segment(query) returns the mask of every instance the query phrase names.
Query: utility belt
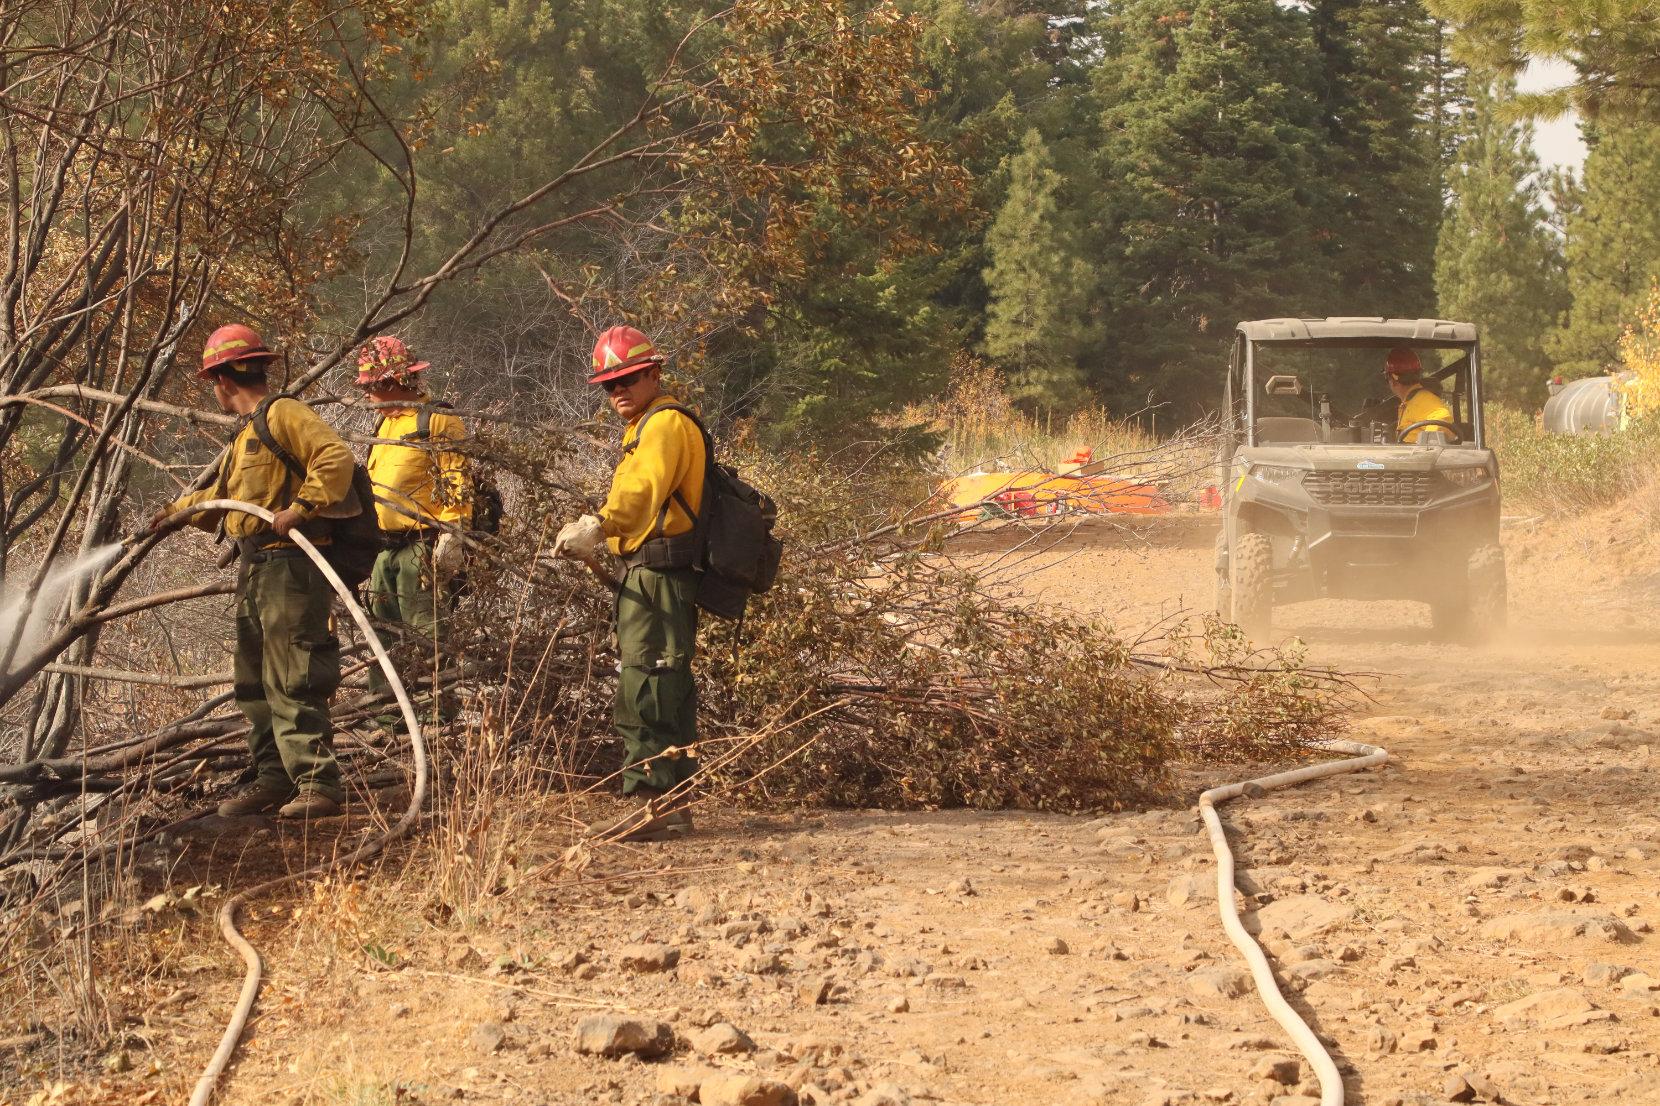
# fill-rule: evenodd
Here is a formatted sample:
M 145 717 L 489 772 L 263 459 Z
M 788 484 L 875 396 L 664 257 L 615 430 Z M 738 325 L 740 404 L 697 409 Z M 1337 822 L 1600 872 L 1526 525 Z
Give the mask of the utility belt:
M 642 567 L 658 570 L 690 569 L 695 564 L 697 552 L 697 538 L 694 530 L 681 535 L 649 538 L 636 549 L 620 558 L 628 568 Z
M 399 549 L 422 542 L 436 542 L 443 532 L 440 528 L 414 528 L 406 530 L 382 532 L 386 548 Z
M 271 531 L 248 537 L 235 539 L 235 545 L 239 559 L 244 566 L 264 563 L 272 560 L 308 556 L 297 545 Z M 314 538 L 313 543 L 321 547 L 330 543 L 325 539 L 321 541 Z

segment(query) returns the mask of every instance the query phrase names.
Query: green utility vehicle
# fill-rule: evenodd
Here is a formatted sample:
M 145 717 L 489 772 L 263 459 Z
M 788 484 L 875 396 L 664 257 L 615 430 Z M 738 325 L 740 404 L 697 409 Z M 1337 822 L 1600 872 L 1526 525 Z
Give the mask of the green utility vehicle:
M 1276 319 L 1239 323 L 1227 376 L 1219 466 L 1224 521 L 1216 552 L 1217 610 L 1257 642 L 1269 641 L 1275 605 L 1322 598 L 1412 600 L 1429 604 L 1437 635 L 1472 641 L 1503 625 L 1506 611 L 1505 567 L 1499 540 L 1500 499 L 1497 460 L 1485 441 L 1479 339 L 1474 325 L 1450 321 L 1345 317 L 1321 319 Z M 1452 418 L 1396 428 L 1400 408 L 1383 372 L 1388 352 L 1399 347 L 1415 351 L 1423 367 L 1423 381 L 1450 409 Z

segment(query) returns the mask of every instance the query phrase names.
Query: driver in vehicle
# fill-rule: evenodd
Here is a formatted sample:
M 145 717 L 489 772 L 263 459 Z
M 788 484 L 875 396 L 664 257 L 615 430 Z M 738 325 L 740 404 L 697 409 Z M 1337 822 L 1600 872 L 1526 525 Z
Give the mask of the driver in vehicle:
M 1398 347 L 1389 351 L 1386 361 L 1385 373 L 1389 387 L 1399 402 L 1397 433 L 1414 424 L 1428 421 L 1453 422 L 1453 413 L 1440 395 L 1430 390 L 1423 382 L 1421 362 L 1415 350 Z M 1418 427 L 1400 439 L 1408 444 L 1415 443 L 1420 435 L 1427 427 Z

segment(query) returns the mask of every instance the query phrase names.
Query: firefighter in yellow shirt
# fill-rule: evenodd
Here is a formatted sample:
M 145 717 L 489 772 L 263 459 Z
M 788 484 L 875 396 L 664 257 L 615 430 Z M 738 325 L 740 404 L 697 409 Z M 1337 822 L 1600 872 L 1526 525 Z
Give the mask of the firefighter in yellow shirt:
M 612 409 L 627 421 L 622 455 L 600 514 L 583 516 L 560 530 L 554 552 L 590 562 L 605 544 L 627 568 L 616 602 L 616 630 L 620 669 L 613 721 L 626 746 L 623 793 L 641 802 L 620 820 L 589 827 L 589 835 L 634 840 L 658 840 L 690 831 L 691 817 L 685 806 L 696 760 L 686 752 L 696 743 L 696 690 L 692 673 L 698 617 L 695 521 L 702 506 L 707 453 L 702 433 L 693 419 L 670 407 L 676 401 L 661 388 L 663 359 L 647 336 L 632 327 L 618 326 L 603 332 L 594 350 L 590 382 L 605 388 Z
M 1454 415 L 1441 396 L 1429 389 L 1422 381 L 1422 364 L 1413 349 L 1398 347 L 1390 350 L 1386 360 L 1385 374 L 1389 387 L 1400 403 L 1397 424 L 1397 434 L 1416 423 L 1434 421 L 1448 423 L 1443 429 L 1450 437 L 1454 432 L 1451 426 Z M 1405 435 L 1403 440 L 1409 444 L 1415 443 L 1422 431 L 1434 427 L 1420 427 Z
M 226 535 L 236 542 L 241 561 L 236 596 L 235 700 L 251 726 L 248 738 L 256 779 L 249 791 L 220 805 L 221 816 L 241 816 L 277 811 L 282 817 L 316 817 L 339 814 L 345 794 L 333 749 L 329 701 L 340 680 L 340 654 L 331 619 L 332 589 L 314 563 L 287 537 L 297 529 L 319 545 L 329 544 L 327 524 L 315 522 L 319 512 L 340 503 L 349 494 L 355 459 L 341 438 L 305 402 L 269 393 L 266 373 L 275 356 L 252 328 L 234 324 L 217 329 L 208 339 L 199 376 L 211 382 L 221 410 L 247 419 L 224 457 L 217 482 L 172 501 L 151 519 L 151 529 L 168 527 L 175 512 L 210 499 L 230 497 L 272 510 L 275 524 L 241 512 L 200 513 L 186 520 L 211 532 L 223 521 Z M 259 433 L 261 420 L 272 442 L 303 468 L 303 479 L 292 473 Z
M 370 614 L 381 621 L 401 623 L 428 640 L 435 636 L 449 586 L 465 565 L 464 548 L 457 531 L 470 527 L 471 489 L 464 455 L 435 445 L 465 438 L 465 427 L 460 417 L 435 409 L 419 375 L 430 363 L 415 360 L 402 339 L 381 335 L 359 349 L 357 383 L 371 403 L 408 406 L 383 406 L 366 465 L 377 499 L 377 517 L 388 547 L 379 554 L 369 581 Z M 371 689 L 384 690 L 384 678 L 371 668 Z

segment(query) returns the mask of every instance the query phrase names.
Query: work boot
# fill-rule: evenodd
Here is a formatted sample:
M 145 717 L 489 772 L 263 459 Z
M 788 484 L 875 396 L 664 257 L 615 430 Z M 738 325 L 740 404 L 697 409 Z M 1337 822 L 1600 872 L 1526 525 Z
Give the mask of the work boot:
M 286 819 L 307 819 L 337 816 L 343 813 L 342 804 L 318 792 L 309 790 L 302 792 L 278 811 L 278 817 Z
M 605 820 L 591 824 L 583 831 L 586 838 L 634 842 L 651 842 L 668 840 L 684 836 L 693 830 L 693 822 L 687 805 L 689 796 L 676 796 L 672 808 L 665 805 L 664 793 L 655 788 L 641 787 L 630 796 L 640 800 L 639 805 L 619 818 Z
M 240 817 L 268 813 L 276 810 L 293 797 L 293 790 L 273 790 L 257 784 L 239 796 L 222 802 L 216 810 L 221 817 Z

